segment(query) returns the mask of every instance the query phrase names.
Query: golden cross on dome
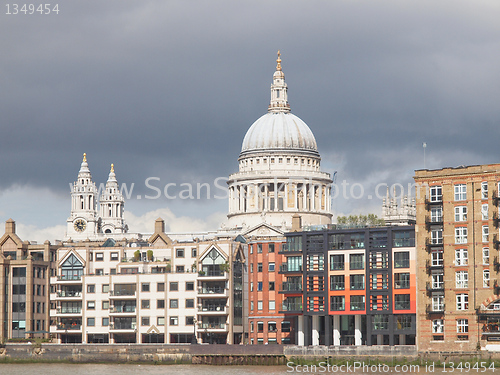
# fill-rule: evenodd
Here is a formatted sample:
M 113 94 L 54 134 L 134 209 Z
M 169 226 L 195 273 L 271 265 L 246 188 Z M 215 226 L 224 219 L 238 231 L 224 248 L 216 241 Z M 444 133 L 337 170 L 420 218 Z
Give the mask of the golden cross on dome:
M 277 66 L 276 70 L 279 71 L 281 71 L 282 70 L 281 65 L 281 54 L 279 49 L 278 51 L 278 57 L 276 61 L 277 61 Z
M 86 153 L 84 153 L 83 156 L 83 162 L 87 162 Z
M 114 164 L 111 164 L 111 168 L 110 173 L 114 173 Z

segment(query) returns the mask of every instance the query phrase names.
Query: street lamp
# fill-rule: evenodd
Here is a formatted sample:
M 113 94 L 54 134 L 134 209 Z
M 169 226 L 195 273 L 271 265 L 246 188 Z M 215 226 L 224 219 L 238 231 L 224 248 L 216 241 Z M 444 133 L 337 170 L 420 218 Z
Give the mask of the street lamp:
M 193 327 L 194 333 L 191 344 L 197 344 L 196 330 L 196 326 L 197 322 L 196 318 L 193 318 Z

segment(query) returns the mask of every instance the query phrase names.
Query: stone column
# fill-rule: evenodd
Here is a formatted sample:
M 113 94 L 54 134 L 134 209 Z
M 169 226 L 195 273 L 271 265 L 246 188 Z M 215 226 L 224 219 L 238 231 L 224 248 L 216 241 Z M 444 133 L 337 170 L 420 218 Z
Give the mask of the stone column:
M 333 345 L 335 346 L 339 346 L 340 344 L 340 315 L 334 315 L 333 318 Z
M 298 332 L 297 336 L 297 345 L 302 346 L 304 346 L 304 317 L 303 315 L 299 315 L 297 318 L 298 323 L 297 332 Z
M 361 315 L 355 315 L 355 345 L 358 346 L 362 345 L 362 341 L 361 322 Z
M 314 346 L 318 346 L 319 344 L 319 331 L 320 327 L 319 320 L 319 316 L 317 315 L 313 315 L 312 318 L 312 345 Z

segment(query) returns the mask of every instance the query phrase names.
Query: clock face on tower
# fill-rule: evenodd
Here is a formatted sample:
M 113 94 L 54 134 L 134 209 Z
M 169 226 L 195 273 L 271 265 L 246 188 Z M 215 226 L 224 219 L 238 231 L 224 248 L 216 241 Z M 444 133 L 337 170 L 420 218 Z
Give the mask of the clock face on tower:
M 74 222 L 74 228 L 77 232 L 81 232 L 85 231 L 86 227 L 86 223 L 83 219 L 79 219 Z

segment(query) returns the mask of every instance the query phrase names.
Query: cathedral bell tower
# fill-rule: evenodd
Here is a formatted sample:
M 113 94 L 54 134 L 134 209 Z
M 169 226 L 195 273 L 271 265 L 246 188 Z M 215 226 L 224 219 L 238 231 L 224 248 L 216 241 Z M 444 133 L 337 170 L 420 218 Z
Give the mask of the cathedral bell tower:
M 72 184 L 71 201 L 71 214 L 67 221 L 67 225 L 66 238 L 75 240 L 94 239 L 99 231 L 99 220 L 96 209 L 97 205 L 97 189 L 95 184 L 92 180 L 92 178 L 87 161 L 86 154 L 84 154 L 77 180 Z
M 106 234 L 115 233 L 126 233 L 128 229 L 123 217 L 124 213 L 124 198 L 120 191 L 120 189 L 116 177 L 113 164 L 111 164 L 111 168 L 105 189 L 100 196 L 100 205 L 101 229 L 102 233 Z

